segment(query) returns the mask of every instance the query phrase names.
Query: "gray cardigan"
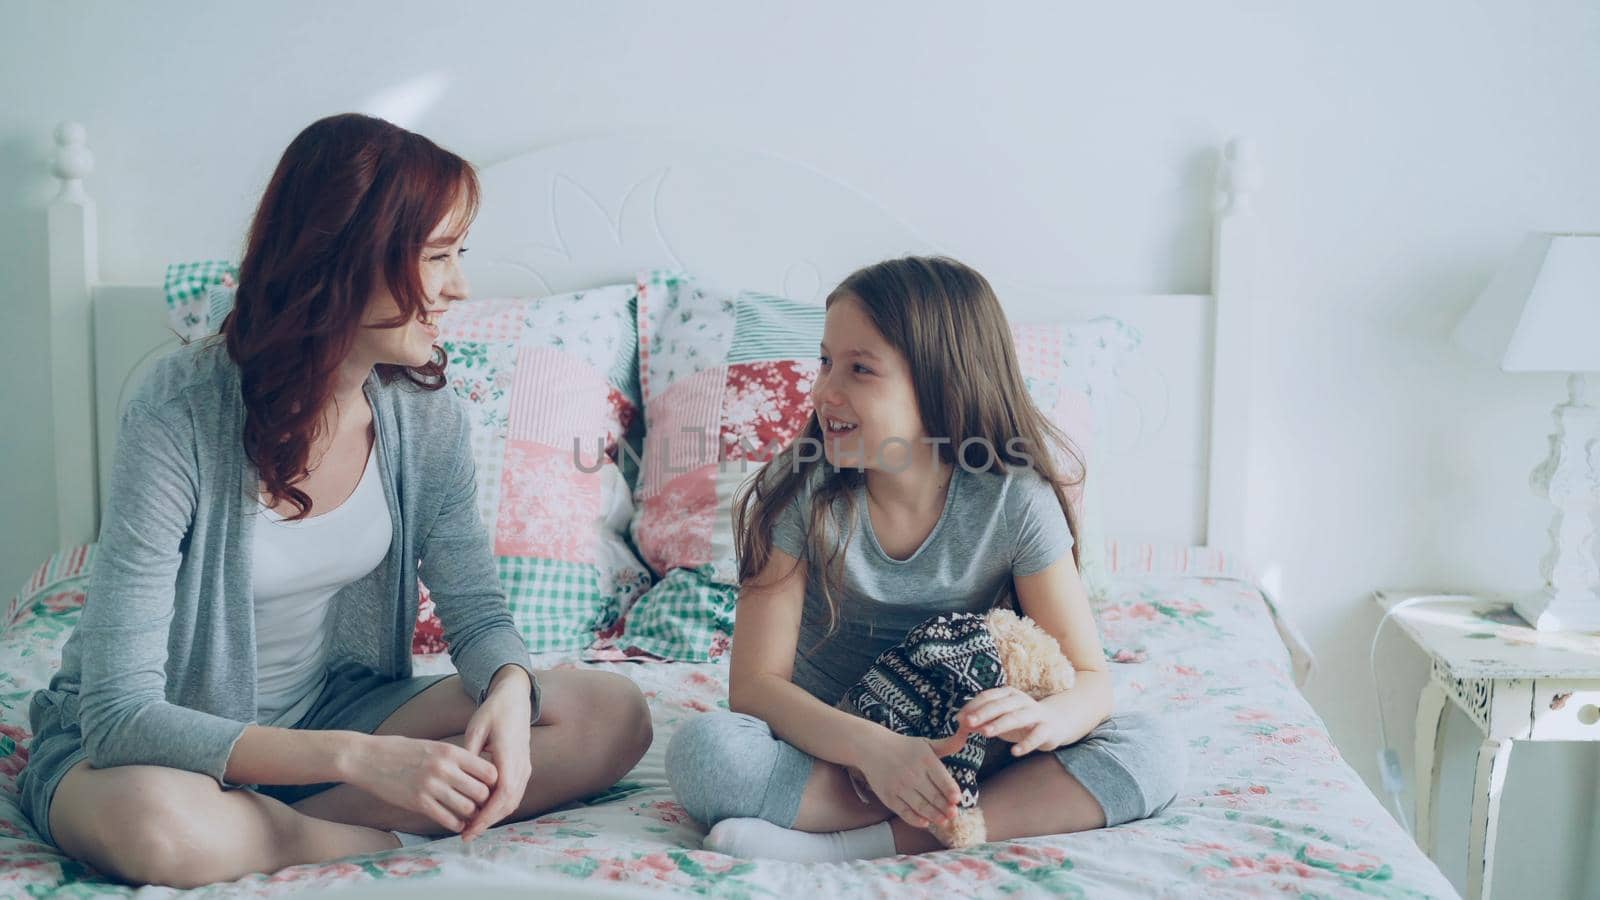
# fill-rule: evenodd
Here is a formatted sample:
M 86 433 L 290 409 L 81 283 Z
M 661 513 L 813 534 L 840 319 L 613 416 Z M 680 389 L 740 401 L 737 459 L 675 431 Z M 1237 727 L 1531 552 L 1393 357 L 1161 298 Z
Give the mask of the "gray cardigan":
M 123 415 L 110 489 L 81 621 L 64 646 L 62 667 L 31 707 L 38 743 L 80 727 L 83 747 L 94 767 L 152 764 L 204 773 L 223 783 L 231 748 L 256 714 L 256 653 L 251 568 L 258 476 L 241 443 L 245 416 L 238 370 L 215 336 L 183 348 L 157 362 Z M 384 385 L 374 373 L 363 388 L 374 412 L 378 464 L 393 526 L 389 555 L 372 573 L 336 593 L 330 613 L 330 665 L 355 661 L 393 678 L 409 677 L 419 572 L 434 598 L 455 665 L 470 695 L 481 699 L 494 672 L 509 663 L 531 670 L 528 651 L 508 611 L 487 536 L 477 512 L 467 416 L 450 390 L 424 391 L 402 378 Z

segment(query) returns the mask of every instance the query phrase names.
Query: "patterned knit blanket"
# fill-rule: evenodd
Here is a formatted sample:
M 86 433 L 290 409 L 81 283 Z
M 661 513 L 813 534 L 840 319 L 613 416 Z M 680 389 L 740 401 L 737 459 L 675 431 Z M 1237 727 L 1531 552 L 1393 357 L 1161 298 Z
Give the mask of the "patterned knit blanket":
M 912 629 L 901 643 L 883 652 L 864 676 L 846 692 L 839 706 L 901 734 L 932 739 L 947 737 L 958 731 L 957 715 L 977 693 L 1006 685 L 1006 678 L 995 636 L 988 624 L 988 614 L 958 613 L 938 616 Z M 942 759 L 961 791 L 960 809 L 969 809 L 977 805 L 979 772 L 992 739 L 974 731 L 958 753 Z

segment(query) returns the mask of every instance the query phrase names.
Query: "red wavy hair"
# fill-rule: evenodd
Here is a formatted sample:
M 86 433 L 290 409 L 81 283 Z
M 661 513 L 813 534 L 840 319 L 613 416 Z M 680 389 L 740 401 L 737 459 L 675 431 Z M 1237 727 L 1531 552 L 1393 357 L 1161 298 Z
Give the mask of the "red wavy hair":
M 463 230 L 478 210 L 479 186 L 472 164 L 423 137 L 375 117 L 344 113 L 313 122 L 292 141 L 279 162 L 255 212 L 240 268 L 235 304 L 220 328 L 230 357 L 239 366 L 246 416 L 242 443 L 274 505 L 286 500 L 299 509 L 293 520 L 308 516 L 312 505 L 310 497 L 294 485 L 306 475 L 311 446 L 320 429 L 337 370 L 352 348 L 370 298 L 379 287 L 390 291 L 401 314 L 386 327 L 406 326 L 427 307 L 419 264 L 430 235 L 448 215 L 459 214 Z M 436 346 L 434 359 L 420 367 L 378 365 L 378 374 L 385 382 L 402 377 L 429 391 L 443 387 L 447 356 Z

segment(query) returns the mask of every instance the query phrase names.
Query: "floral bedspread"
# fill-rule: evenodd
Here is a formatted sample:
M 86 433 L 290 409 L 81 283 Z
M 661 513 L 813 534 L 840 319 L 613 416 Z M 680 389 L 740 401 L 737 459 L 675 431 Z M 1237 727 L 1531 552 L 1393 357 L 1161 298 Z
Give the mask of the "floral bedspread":
M 299 867 L 193 891 L 196 896 L 274 895 L 307 888 L 441 888 L 458 883 L 515 889 L 520 893 L 607 896 L 664 890 L 736 897 L 961 896 L 1176 897 L 1234 895 L 1453 897 L 1455 892 L 1340 757 L 1319 718 L 1293 684 L 1289 656 L 1261 595 L 1241 573 L 1206 551 L 1181 548 L 1122 547 L 1112 589 L 1098 609 L 1105 644 L 1115 650 L 1119 708 L 1159 711 L 1186 730 L 1191 755 L 1188 782 L 1177 801 L 1153 819 L 1095 832 L 1010 842 L 966 850 L 843 864 L 809 865 L 735 859 L 699 849 L 703 831 L 673 800 L 662 768 L 666 742 L 685 720 L 726 703 L 726 665 L 637 662 L 590 663 L 548 656 L 535 659 L 542 667 L 581 665 L 618 671 L 635 680 L 650 698 L 656 742 L 637 769 L 603 797 L 529 822 L 501 827 L 468 847 L 456 839 L 330 864 Z M 128 894 L 40 842 L 16 805 L 16 778 L 26 761 L 27 699 L 52 673 L 81 606 L 84 575 L 68 553 L 52 559 L 5 612 L 0 640 L 0 896 Z M 419 657 L 420 671 L 448 670 L 443 657 Z

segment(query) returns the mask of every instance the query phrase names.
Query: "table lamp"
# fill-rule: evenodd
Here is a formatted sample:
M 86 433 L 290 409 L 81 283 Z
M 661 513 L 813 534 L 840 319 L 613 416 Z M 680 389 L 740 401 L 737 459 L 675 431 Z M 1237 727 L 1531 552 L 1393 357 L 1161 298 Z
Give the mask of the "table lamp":
M 1549 529 L 1551 545 L 1541 562 L 1542 590 L 1514 598 L 1516 612 L 1539 630 L 1600 631 L 1600 562 L 1597 557 L 1597 515 L 1600 511 L 1600 407 L 1595 406 L 1600 383 L 1600 307 L 1600 233 L 1545 233 L 1530 234 L 1457 327 L 1452 338 L 1459 347 L 1496 362 L 1506 372 L 1568 372 L 1569 399 L 1554 408 L 1555 429 L 1549 440 L 1549 455 L 1529 479 L 1535 491 L 1551 500 L 1556 510 Z

